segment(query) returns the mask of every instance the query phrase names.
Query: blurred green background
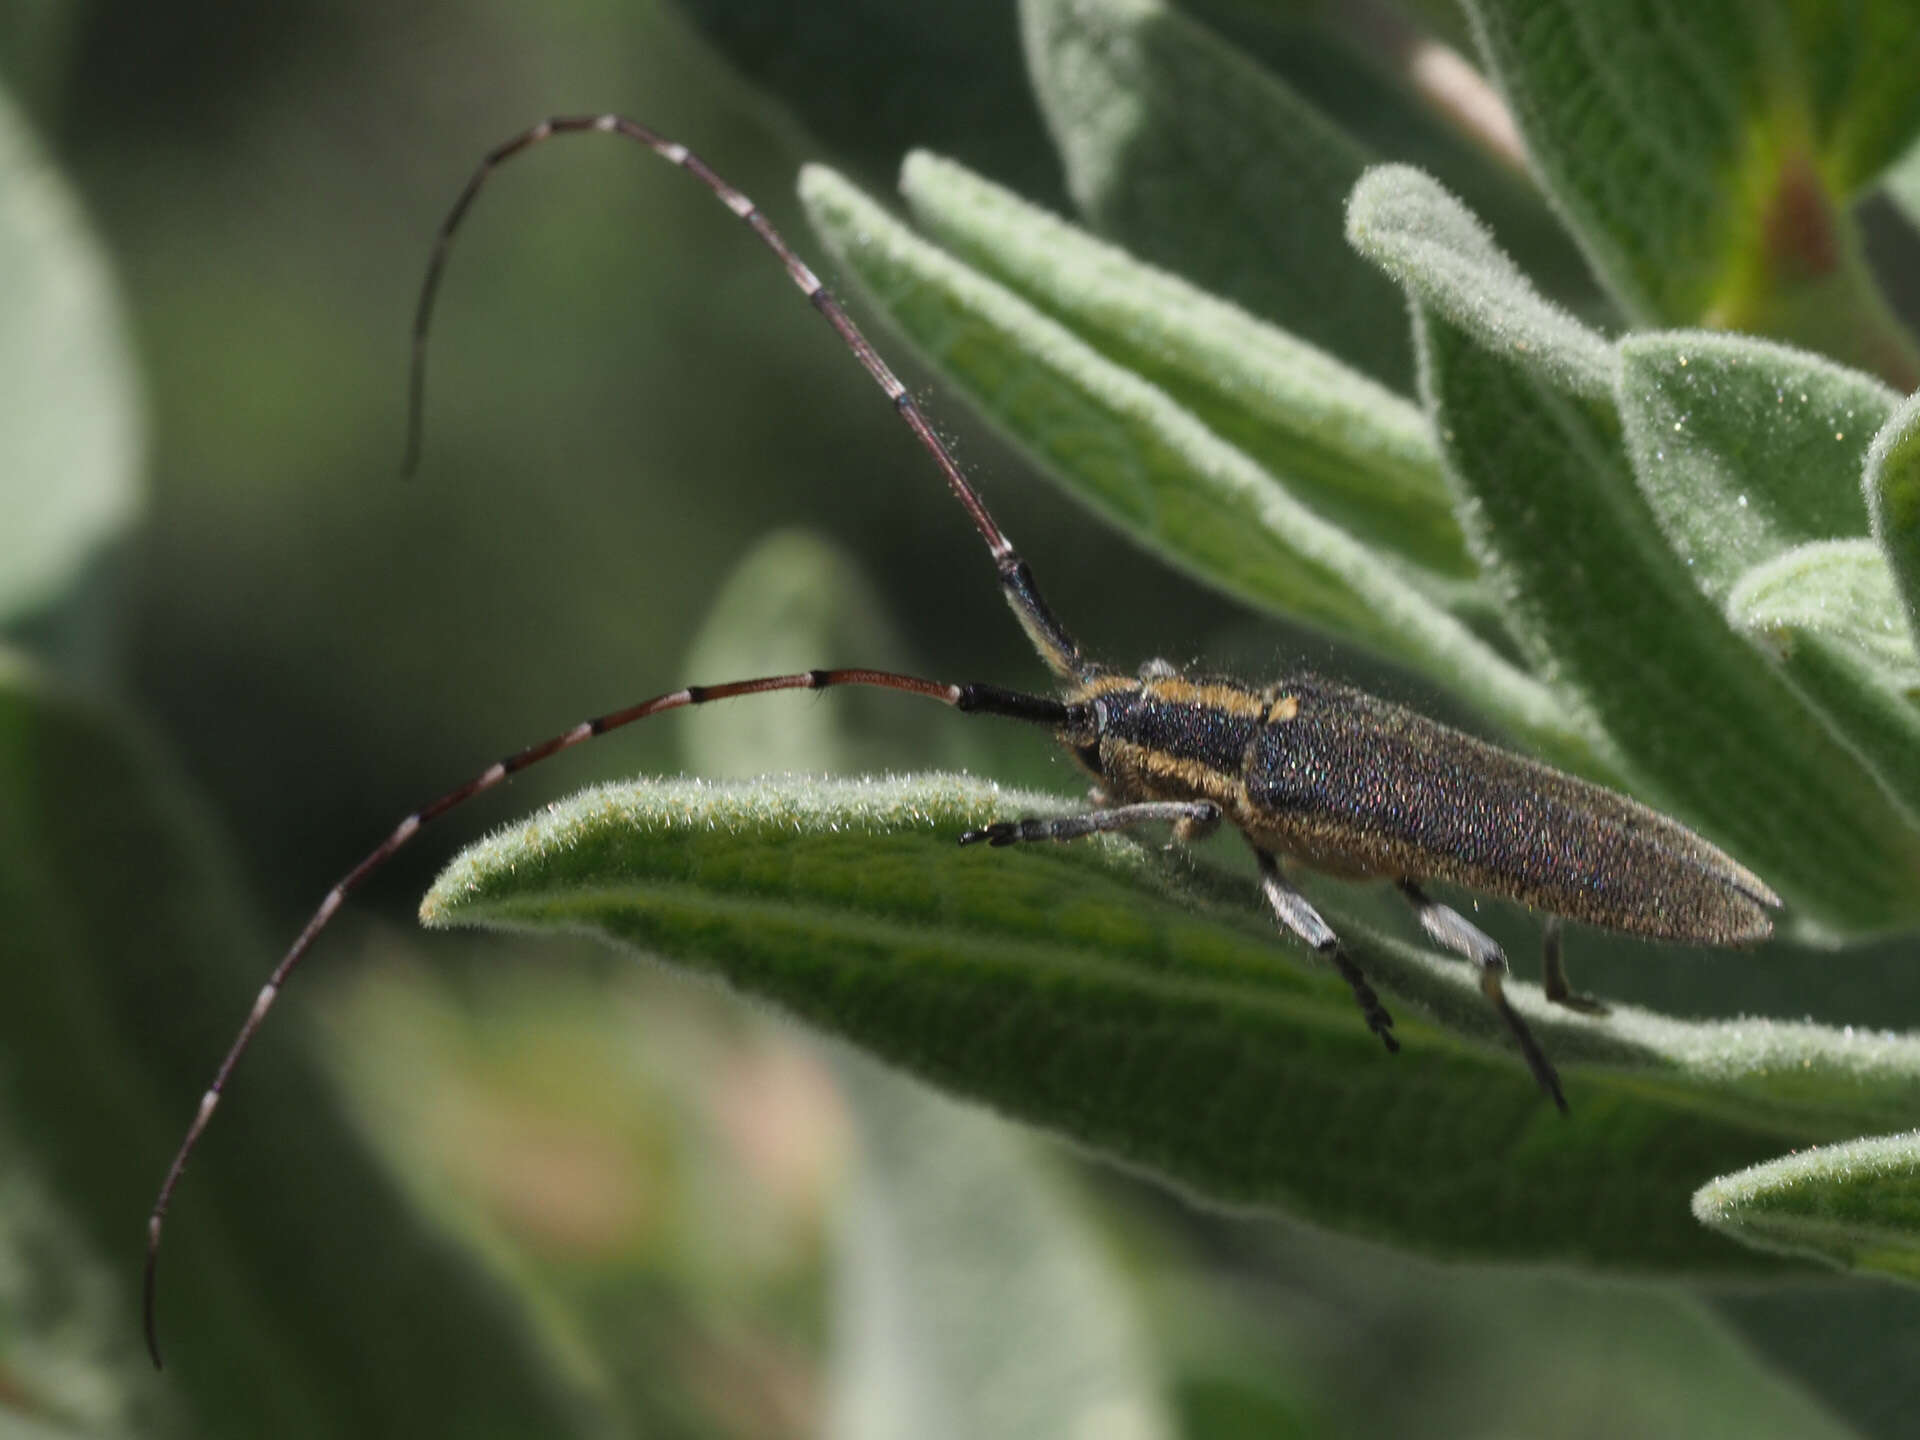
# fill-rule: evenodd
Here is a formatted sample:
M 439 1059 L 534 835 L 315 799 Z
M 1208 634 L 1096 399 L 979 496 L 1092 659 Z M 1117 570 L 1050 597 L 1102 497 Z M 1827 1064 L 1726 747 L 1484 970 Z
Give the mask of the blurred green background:
M 59 601 L 17 618 L 12 638 L 69 687 L 131 722 L 192 790 L 260 949 L 227 992 L 138 991 L 155 1028 L 193 1015 L 203 1072 L 277 950 L 328 886 L 400 816 L 517 745 L 689 679 L 689 656 L 732 571 L 770 534 L 798 527 L 831 538 L 889 656 L 797 649 L 794 667 L 899 658 L 943 677 L 1037 684 L 1039 669 L 995 592 L 985 558 L 910 437 L 768 257 L 701 189 L 624 145 L 563 143 L 501 175 L 472 216 L 441 294 L 422 473 L 399 478 L 407 329 L 432 230 L 481 151 L 545 113 L 620 109 L 692 144 L 813 254 L 791 194 L 798 164 L 826 158 L 883 193 L 908 146 L 930 145 L 1055 205 L 1061 185 L 1025 85 L 1010 4 L 919 7 L 609 3 L 118 5 L 18 0 L 0 10 L 0 62 L 15 105 L 85 209 L 124 303 L 144 413 L 144 515 Z M 456 841 L 599 778 L 688 766 L 680 728 L 660 723 L 540 769 L 405 854 L 367 888 L 263 1039 L 262 1050 L 310 1043 L 399 1185 L 532 1319 L 507 1322 L 583 1432 L 745 1436 L 824 1434 L 888 1387 L 880 1357 L 861 1249 L 878 1213 L 923 1215 L 911 1154 L 934 1137 L 981 1158 L 986 1211 L 1062 1232 L 1136 1347 L 1112 1433 L 1393 1435 L 1844 1434 L 1831 1408 L 1874 1430 L 1909 1399 L 1885 1373 L 1845 1380 L 1846 1326 L 1916 1331 L 1913 1305 L 1839 1282 L 1718 1304 L 1747 1328 L 1743 1341 L 1698 1296 L 1549 1276 L 1458 1272 L 1279 1225 L 1230 1222 L 934 1102 L 713 992 L 581 947 L 416 937 L 412 906 Z M 315 1433 L 380 1433 L 407 1407 L 309 1402 L 360 1385 L 350 1357 L 181 1385 L 146 1374 L 136 1331 L 135 1244 L 151 1186 L 72 1203 L 60 1123 L 21 1121 L 0 1207 L 0 1429 L 26 1434 L 255 1433 L 279 1386 Z M 1303 660 L 1373 680 L 1378 669 L 1249 618 L 1095 528 L 937 391 L 926 401 L 1075 628 L 1100 653 L 1273 668 Z M 835 710 L 878 732 L 846 769 L 962 762 L 1003 780 L 1071 792 L 1080 782 L 1045 746 L 902 705 Z M 1814 1008 L 1783 967 L 1720 956 L 1674 976 L 1632 961 L 1605 971 L 1610 988 L 1685 1012 Z M 286 1088 L 248 1087 L 251 1070 L 179 1199 L 182 1232 L 250 1123 L 300 1146 L 306 1113 L 267 1113 Z M 1281 6 L 1202 6 L 1337 91 L 1342 56 Z M 918 1264 L 994 1263 L 996 1236 L 951 1216 L 901 1230 Z M 191 1376 L 196 1340 L 184 1292 L 249 1284 L 195 1269 L 190 1235 L 167 1269 L 168 1339 Z M 191 1079 L 144 1100 L 157 1135 L 86 1142 L 163 1158 L 198 1094 Z M 1869 967 L 1820 999 L 1822 1018 L 1887 1022 Z M 358 1313 L 350 1280 L 328 1300 L 371 1349 L 408 1317 Z M 700 773 L 765 768 L 751 738 L 701 752 Z M 297 1182 L 326 1227 L 335 1177 L 319 1162 Z M 938 1307 L 966 1289 L 916 1287 L 899 1261 L 889 1293 Z M 463 1430 L 423 1379 L 418 1428 Z M 447 1385 L 461 1386 L 461 1307 L 450 1301 Z M 140 909 L 123 917 L 128 972 L 145 967 Z M 7 985 L 61 957 L 17 944 Z M 1497 215 L 1503 181 L 1450 175 Z M 1013 1305 L 976 1297 L 967 1323 L 993 1330 Z M 337 1264 L 376 1266 L 342 1221 Z M 766 712 L 798 718 L 842 699 L 797 697 Z

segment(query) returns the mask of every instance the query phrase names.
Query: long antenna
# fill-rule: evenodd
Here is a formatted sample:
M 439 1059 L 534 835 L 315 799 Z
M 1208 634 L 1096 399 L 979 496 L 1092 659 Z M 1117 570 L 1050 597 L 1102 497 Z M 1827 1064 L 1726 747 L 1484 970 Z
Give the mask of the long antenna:
M 1003 592 L 1048 665 L 1063 678 L 1076 679 L 1088 670 L 1077 646 L 1044 604 L 1027 567 L 905 388 L 834 297 L 752 202 L 686 148 L 623 116 L 550 117 L 491 150 L 471 175 L 438 230 L 416 308 L 412 334 L 405 470 L 416 469 L 422 449 L 426 347 L 433 308 L 455 233 L 488 179 L 506 160 L 565 133 L 603 133 L 632 140 L 693 175 L 774 252 L 794 282 L 841 337 L 932 457 L 994 558 Z M 604 733 L 666 711 L 728 698 L 783 690 L 862 686 L 920 695 L 960 709 L 1060 728 L 1074 711 L 1058 700 L 984 685 L 955 685 L 866 668 L 802 672 L 673 691 L 591 720 L 505 758 L 405 819 L 328 892 L 262 988 L 213 1078 L 163 1180 L 148 1222 L 143 1308 L 147 1345 L 157 1368 L 161 1362 L 156 1323 L 156 1266 L 164 1220 L 176 1188 L 236 1066 L 286 983 L 345 900 L 428 823 L 537 762 Z
M 998 572 L 1003 592 L 1045 662 L 1063 679 L 1079 679 L 1089 670 L 1078 646 L 1044 602 L 1030 572 L 911 395 L 835 297 L 751 200 L 712 170 L 698 155 L 637 121 L 615 114 L 548 117 L 489 151 L 475 169 L 439 228 L 417 304 L 412 334 L 405 473 L 416 470 L 423 446 L 427 342 L 433 311 L 454 236 L 483 187 L 505 162 L 550 140 L 570 134 L 606 134 L 633 141 L 696 178 L 774 253 L 798 288 L 854 354 L 937 465 L 950 488 L 984 540 Z
M 640 123 L 618 115 L 549 117 L 492 149 L 480 162 L 440 227 L 419 297 L 413 329 L 405 471 L 415 471 L 422 451 L 426 353 L 431 316 L 454 235 L 479 193 L 500 166 L 521 153 L 562 135 L 586 133 L 612 134 L 634 141 L 695 177 L 774 252 L 797 287 L 836 330 L 931 455 L 997 560 L 1013 551 L 1011 545 L 910 394 L 832 294 L 758 209 L 754 202 L 713 171 L 699 156 Z
M 663 712 L 732 698 L 787 690 L 862 687 L 894 690 L 929 698 L 967 713 L 991 714 L 1060 728 L 1072 719 L 1072 707 L 1053 699 L 981 684 L 948 684 L 897 673 L 865 669 L 831 669 L 746 679 L 713 686 L 681 688 L 584 722 L 502 759 L 463 784 L 401 820 L 388 836 L 327 892 L 303 929 L 270 974 L 201 1099 L 198 1110 L 166 1173 L 149 1217 L 144 1276 L 143 1315 L 147 1346 L 157 1369 L 161 1364 L 156 1321 L 156 1267 L 164 1220 L 174 1192 L 234 1070 L 289 978 L 347 898 L 430 822 L 505 781 L 509 777 L 578 744 Z

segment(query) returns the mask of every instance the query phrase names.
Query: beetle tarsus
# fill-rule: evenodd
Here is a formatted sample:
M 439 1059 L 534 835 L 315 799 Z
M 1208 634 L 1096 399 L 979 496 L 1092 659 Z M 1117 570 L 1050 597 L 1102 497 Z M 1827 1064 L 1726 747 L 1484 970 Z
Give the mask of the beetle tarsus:
M 1562 1115 L 1571 1113 L 1556 1071 L 1523 1019 L 1507 999 L 1499 972 L 1489 969 L 1481 972 L 1481 989 L 1507 1024 L 1539 1086 L 1553 1101 Z
M 1538 1084 L 1564 1115 L 1569 1108 L 1556 1071 L 1523 1019 L 1504 995 L 1504 978 L 1509 968 L 1505 953 L 1495 941 L 1451 907 L 1430 898 L 1416 881 L 1402 878 L 1396 885 L 1412 906 L 1424 932 L 1433 942 L 1466 958 L 1479 969 L 1481 990 L 1509 1028 Z M 1557 924 L 1549 928 L 1549 941 L 1557 946 Z
M 1572 991 L 1564 964 L 1563 924 L 1558 916 L 1548 916 L 1543 935 L 1543 954 L 1542 981 L 1545 997 L 1551 1002 L 1581 1014 L 1597 1017 L 1605 1016 L 1611 1013 L 1610 1007 L 1593 994 Z

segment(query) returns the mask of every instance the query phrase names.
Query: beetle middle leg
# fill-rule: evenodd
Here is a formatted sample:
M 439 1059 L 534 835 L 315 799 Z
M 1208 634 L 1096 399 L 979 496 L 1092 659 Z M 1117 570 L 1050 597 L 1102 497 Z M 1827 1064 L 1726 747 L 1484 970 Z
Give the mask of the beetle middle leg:
M 1393 1032 L 1393 1019 L 1358 965 L 1347 955 L 1334 931 L 1306 898 L 1286 880 L 1273 853 L 1256 849 L 1261 872 L 1261 888 L 1279 924 L 1332 962 L 1349 985 L 1371 1031 L 1379 1037 L 1389 1052 L 1398 1052 L 1399 1042 Z
M 1564 1114 L 1568 1109 L 1557 1073 L 1526 1024 L 1504 994 L 1504 978 L 1510 968 L 1500 945 L 1451 907 L 1432 899 L 1416 882 L 1404 878 L 1395 884 L 1413 907 L 1422 929 L 1434 943 L 1462 956 L 1478 967 L 1481 990 L 1507 1025 L 1540 1086 Z

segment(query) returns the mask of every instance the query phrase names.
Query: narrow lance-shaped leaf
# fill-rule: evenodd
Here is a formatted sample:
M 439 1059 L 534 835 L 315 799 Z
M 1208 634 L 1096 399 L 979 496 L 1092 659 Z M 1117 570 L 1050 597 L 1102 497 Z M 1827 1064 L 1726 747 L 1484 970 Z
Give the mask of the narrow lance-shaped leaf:
M 1468 9 L 1481 50 L 1525 135 L 1532 163 L 1598 274 L 1629 315 L 1644 323 L 1711 326 L 1769 333 L 1820 350 L 1909 387 L 1920 378 L 1920 354 L 1878 294 L 1845 208 L 1853 193 L 1893 159 L 1920 128 L 1920 94 L 1910 80 L 1920 61 L 1920 29 L 1900 0 L 1869 0 L 1842 6 L 1739 0 L 1651 0 L 1629 9 L 1602 9 L 1569 0 L 1471 0 Z
M 1573 1258 L 1640 1268 L 1727 1269 L 1757 1262 L 1694 1224 L 1680 1198 L 1711 1177 L 1798 1146 L 1907 1125 L 1920 1110 L 1920 1040 L 1760 1021 L 1688 1025 L 1624 1009 L 1602 1024 L 1548 1006 L 1526 985 L 1515 996 L 1565 1073 L 1573 1113 L 1564 1120 L 1538 1095 L 1465 967 L 1372 934 L 1329 909 L 1352 953 L 1401 1009 L 1402 1054 L 1389 1057 L 1366 1030 L 1343 983 L 1277 938 L 1242 876 L 1228 881 L 1113 837 L 1009 853 L 954 845 L 960 831 L 1000 818 L 1057 811 L 1057 802 L 953 778 L 837 783 L 787 778 L 730 787 L 683 781 L 595 789 L 472 848 L 442 876 L 422 908 L 428 924 L 583 930 L 724 980 L 955 1094 L 983 1102 L 1219 1202 L 1273 1208 L 1442 1253 Z M 1407 1013 L 1409 1003 L 1446 1021 L 1441 1031 Z
M 1916 823 L 1920 825 L 1920 662 L 1904 623 L 1884 556 L 1869 540 L 1818 542 L 1797 548 L 1748 573 L 1733 590 L 1726 603 L 1732 622 L 1772 654 L 1799 695 L 1828 719 Z
M 1817 1258 L 1840 1269 L 1874 1272 L 1911 1283 L 1920 1280 L 1920 1130 L 1813 1148 L 1716 1179 L 1695 1193 L 1692 1208 L 1701 1222 L 1758 1248 Z
M 1365 543 L 1403 563 L 1458 580 L 1475 574 L 1452 510 L 1451 493 L 1425 416 L 1419 408 L 1324 352 L 1177 277 L 1131 257 L 949 161 L 917 151 L 906 160 L 899 183 L 917 226 L 938 244 L 1068 327 L 1110 360 L 1160 387 L 1214 431 L 1284 482 L 1300 500 Z
M 1731 848 L 1788 898 L 1795 922 L 1812 933 L 1860 933 L 1898 926 L 1920 913 L 1920 838 L 1874 778 L 1698 590 L 1662 537 L 1631 476 L 1613 403 L 1612 349 L 1534 295 L 1469 214 L 1431 180 L 1409 169 L 1389 167 L 1372 172 L 1355 193 L 1348 224 L 1355 244 L 1399 278 L 1415 299 L 1425 389 L 1453 474 L 1464 495 L 1462 517 L 1513 630 L 1540 671 L 1598 718 L 1656 799 Z
M 1150 262 L 1166 266 L 1300 335 L 1389 386 L 1405 387 L 1411 372 L 1398 297 L 1343 246 L 1340 227 L 1345 195 L 1373 157 L 1345 131 L 1220 37 L 1159 0 L 1020 0 L 1023 36 L 1036 92 L 1077 203 L 1094 228 Z
M 1214 434 L 1161 390 L 1109 361 L 1026 302 L 925 243 L 833 172 L 811 167 L 802 173 L 801 193 L 815 227 L 901 329 L 955 381 L 985 414 L 1080 499 L 1201 580 L 1262 608 L 1305 620 L 1416 666 L 1467 696 L 1498 724 L 1565 763 L 1606 771 L 1605 749 L 1549 693 L 1347 534 L 1300 504 L 1252 460 Z

